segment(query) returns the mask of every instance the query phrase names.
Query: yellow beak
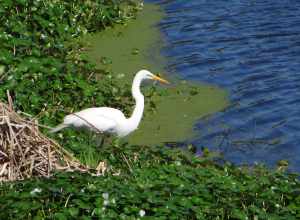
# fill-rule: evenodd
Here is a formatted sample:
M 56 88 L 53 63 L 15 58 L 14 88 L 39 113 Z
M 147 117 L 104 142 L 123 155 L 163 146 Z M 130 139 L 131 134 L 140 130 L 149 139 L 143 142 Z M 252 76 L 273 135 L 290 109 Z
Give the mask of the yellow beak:
M 171 83 L 166 80 L 159 77 L 155 75 L 154 75 L 152 79 L 158 81 L 162 82 L 161 83 L 169 84 Z

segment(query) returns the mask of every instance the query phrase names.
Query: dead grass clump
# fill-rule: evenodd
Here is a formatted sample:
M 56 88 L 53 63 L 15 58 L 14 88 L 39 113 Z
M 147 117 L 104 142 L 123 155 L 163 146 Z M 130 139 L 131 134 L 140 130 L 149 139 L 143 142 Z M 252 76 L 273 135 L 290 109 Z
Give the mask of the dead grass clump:
M 11 99 L 8 94 L 8 105 L 4 103 L 0 102 L 0 181 L 9 181 L 20 180 L 34 176 L 44 176 L 49 177 L 52 171 L 56 170 L 75 171 L 73 170 L 87 171 L 88 169 L 77 160 L 69 153 L 52 140 L 43 135 L 39 130 L 35 119 L 24 119 L 13 110 Z

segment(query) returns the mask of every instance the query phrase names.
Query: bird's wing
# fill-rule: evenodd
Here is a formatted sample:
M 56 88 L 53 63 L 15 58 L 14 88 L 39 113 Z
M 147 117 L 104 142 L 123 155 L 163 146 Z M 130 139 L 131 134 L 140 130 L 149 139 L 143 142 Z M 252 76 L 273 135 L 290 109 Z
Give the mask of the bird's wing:
M 66 121 L 71 121 L 70 125 L 71 124 L 76 127 L 84 127 L 88 128 L 97 132 L 113 132 L 117 125 L 116 121 L 113 120 L 106 117 L 102 115 L 82 115 L 78 113 L 74 113 L 68 116 L 70 117 L 66 119 L 68 120 Z
M 98 132 L 107 132 L 112 133 L 116 132 L 118 126 L 121 121 L 125 119 L 125 117 L 122 112 L 116 109 L 104 107 L 100 107 L 102 108 L 91 108 L 80 111 L 81 112 L 74 113 L 70 115 L 65 118 L 65 124 L 71 124 L 76 127 L 87 127 Z
M 85 116 L 95 116 L 103 117 L 116 121 L 120 121 L 126 119 L 124 115 L 120 110 L 112 108 L 106 107 L 100 107 L 96 108 L 90 108 L 83 110 L 77 113 L 80 115 Z
M 95 130 L 98 132 L 108 132 L 113 133 L 118 125 L 117 122 L 113 120 L 102 115 L 98 115 L 94 117 L 86 117 L 87 125 L 85 126 L 92 128 L 90 129 Z

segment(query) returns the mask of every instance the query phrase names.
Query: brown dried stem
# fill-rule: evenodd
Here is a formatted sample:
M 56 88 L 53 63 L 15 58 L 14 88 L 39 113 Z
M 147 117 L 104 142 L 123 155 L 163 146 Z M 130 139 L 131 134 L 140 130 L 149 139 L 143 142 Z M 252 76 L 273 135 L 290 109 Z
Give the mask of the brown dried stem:
M 33 123 L 33 119 L 23 118 L 16 113 L 13 109 L 12 100 L 8 92 L 8 105 L 4 103 L 0 102 L 0 181 L 9 181 L 20 180 L 34 176 L 49 176 L 55 170 L 61 170 L 72 171 L 76 170 L 83 171 L 89 170 L 83 165 L 70 153 L 64 149 L 58 144 L 41 133 L 38 128 L 37 123 Z

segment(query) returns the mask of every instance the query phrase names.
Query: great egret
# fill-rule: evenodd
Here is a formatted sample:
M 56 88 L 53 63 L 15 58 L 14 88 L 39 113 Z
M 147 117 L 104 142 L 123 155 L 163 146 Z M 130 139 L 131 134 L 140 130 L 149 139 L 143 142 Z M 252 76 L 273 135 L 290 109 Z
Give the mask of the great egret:
M 63 123 L 52 129 L 51 132 L 56 132 L 64 128 L 72 126 L 78 128 L 86 128 L 98 133 L 105 133 L 117 135 L 118 137 L 122 137 L 126 136 L 138 128 L 138 126 L 142 118 L 144 107 L 144 97 L 140 90 L 140 86 L 143 80 L 149 79 L 159 81 L 168 84 L 169 82 L 157 76 L 146 70 L 140 70 L 135 76 L 133 81 L 132 88 L 132 95 L 135 100 L 136 104 L 133 112 L 130 118 L 126 118 L 120 110 L 112 108 L 106 107 L 96 107 L 85 109 L 81 111 L 71 114 L 67 115 L 64 119 Z

